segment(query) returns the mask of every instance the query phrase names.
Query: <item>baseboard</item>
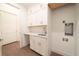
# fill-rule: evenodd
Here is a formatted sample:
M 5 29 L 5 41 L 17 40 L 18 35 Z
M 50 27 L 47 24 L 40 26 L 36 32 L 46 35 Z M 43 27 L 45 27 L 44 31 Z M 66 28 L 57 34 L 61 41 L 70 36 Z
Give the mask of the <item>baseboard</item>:
M 37 53 L 39 56 L 44 56 L 42 55 L 30 48 L 33 52 Z
M 72 54 L 70 54 L 67 52 L 60 50 L 62 51 L 58 51 L 52 50 L 51 53 L 53 52 L 59 55 L 64 56 L 76 56 Z
M 51 51 L 51 56 L 63 56 L 63 55 L 53 51 Z
M 4 46 L 17 42 L 21 42 L 19 41 L 15 41 L 7 44 L 1 45 Z
M 52 48 L 51 53 L 53 52 L 60 55 L 64 56 L 64 54 L 62 50 L 57 50 L 53 49 Z

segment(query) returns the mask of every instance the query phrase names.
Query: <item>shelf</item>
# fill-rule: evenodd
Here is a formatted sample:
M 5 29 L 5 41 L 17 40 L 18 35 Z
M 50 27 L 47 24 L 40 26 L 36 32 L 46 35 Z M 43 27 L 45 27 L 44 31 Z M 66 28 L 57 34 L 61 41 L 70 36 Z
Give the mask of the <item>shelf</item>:
M 46 25 L 30 25 L 27 27 L 37 27 L 44 26 L 48 26 Z

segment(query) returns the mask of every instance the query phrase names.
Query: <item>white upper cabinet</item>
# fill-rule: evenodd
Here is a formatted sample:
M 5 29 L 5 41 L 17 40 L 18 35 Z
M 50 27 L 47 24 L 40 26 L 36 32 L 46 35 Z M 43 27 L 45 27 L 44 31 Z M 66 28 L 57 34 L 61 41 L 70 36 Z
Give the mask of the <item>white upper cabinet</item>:
M 29 12 L 28 17 L 28 26 L 34 26 L 43 25 L 47 25 L 47 7 L 46 6 L 48 5 L 44 4 L 40 4 L 36 6 L 33 6 L 29 9 L 28 14 Z

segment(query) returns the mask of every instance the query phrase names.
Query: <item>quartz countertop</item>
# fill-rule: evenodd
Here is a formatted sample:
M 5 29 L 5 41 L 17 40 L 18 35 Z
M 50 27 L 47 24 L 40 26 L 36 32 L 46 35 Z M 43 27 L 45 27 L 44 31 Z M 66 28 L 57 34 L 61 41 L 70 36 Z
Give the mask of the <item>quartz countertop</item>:
M 47 38 L 47 36 L 43 36 L 36 33 L 26 33 L 27 35 L 31 35 L 40 37 L 48 39 Z

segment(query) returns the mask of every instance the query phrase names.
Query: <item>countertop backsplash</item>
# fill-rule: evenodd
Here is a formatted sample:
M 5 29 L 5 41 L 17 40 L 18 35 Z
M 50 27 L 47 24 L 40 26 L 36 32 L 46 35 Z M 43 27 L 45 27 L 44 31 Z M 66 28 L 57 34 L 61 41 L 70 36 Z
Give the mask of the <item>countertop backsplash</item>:
M 30 33 L 41 34 L 47 34 L 47 26 L 32 26 L 34 27 L 29 27 L 29 31 Z

